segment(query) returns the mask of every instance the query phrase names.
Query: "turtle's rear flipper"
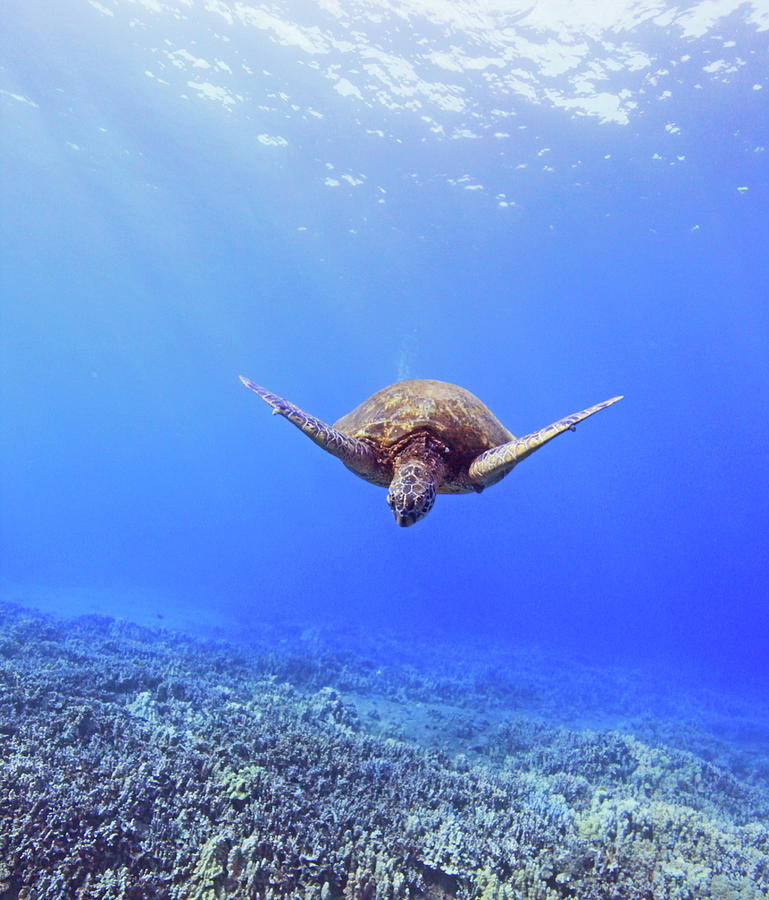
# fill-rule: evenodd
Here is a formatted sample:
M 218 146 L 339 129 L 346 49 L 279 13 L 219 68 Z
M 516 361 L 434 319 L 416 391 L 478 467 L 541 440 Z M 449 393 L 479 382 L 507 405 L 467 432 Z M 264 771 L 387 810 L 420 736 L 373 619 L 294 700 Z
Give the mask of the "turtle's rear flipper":
M 489 486 L 500 480 L 519 462 L 560 434 L 568 430 L 573 430 L 576 424 L 597 412 L 608 407 L 622 398 L 618 396 L 567 417 L 536 432 L 501 445 L 478 455 L 469 468 L 470 480 L 480 488 Z
M 355 471 L 365 472 L 374 467 L 377 461 L 375 451 L 369 444 L 343 434 L 327 424 L 305 412 L 293 404 L 253 382 L 244 376 L 239 377 L 245 386 L 256 393 L 273 408 L 273 414 L 281 414 L 302 431 L 316 444 L 341 460 L 349 467 Z

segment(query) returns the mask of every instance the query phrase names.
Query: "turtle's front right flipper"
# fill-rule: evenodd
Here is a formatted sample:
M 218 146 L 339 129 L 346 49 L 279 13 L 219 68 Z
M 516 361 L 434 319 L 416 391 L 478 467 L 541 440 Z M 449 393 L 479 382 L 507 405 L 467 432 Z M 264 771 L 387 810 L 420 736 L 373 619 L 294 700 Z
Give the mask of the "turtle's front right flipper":
M 273 408 L 273 414 L 279 414 L 286 418 L 320 447 L 339 459 L 352 470 L 358 472 L 365 472 L 375 468 L 378 459 L 373 448 L 365 442 L 343 434 L 324 422 L 308 414 L 293 404 L 243 376 L 238 376 L 245 386 L 256 393 Z
M 576 424 L 620 400 L 623 396 L 618 396 L 569 416 L 534 433 L 518 438 L 482 453 L 473 461 L 469 468 L 469 477 L 479 490 L 495 483 L 505 476 L 515 465 L 559 435 L 569 430 L 576 430 Z

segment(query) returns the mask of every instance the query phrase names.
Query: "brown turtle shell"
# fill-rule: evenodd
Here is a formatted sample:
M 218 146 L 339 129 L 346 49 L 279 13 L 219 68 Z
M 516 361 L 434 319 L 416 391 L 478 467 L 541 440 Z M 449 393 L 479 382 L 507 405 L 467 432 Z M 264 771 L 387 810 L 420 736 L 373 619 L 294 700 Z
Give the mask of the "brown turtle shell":
M 391 385 L 377 392 L 335 423 L 334 428 L 346 435 L 369 442 L 384 451 L 383 464 L 388 469 L 393 456 L 413 438 L 419 438 L 427 434 L 445 447 L 444 458 L 447 470 L 446 479 L 439 489 L 439 493 L 455 493 L 476 490 L 468 479 L 467 470 L 471 462 L 481 453 L 512 440 L 513 436 L 474 394 L 454 384 L 433 380 L 406 380 Z M 390 472 L 382 472 L 382 484 L 389 483 Z

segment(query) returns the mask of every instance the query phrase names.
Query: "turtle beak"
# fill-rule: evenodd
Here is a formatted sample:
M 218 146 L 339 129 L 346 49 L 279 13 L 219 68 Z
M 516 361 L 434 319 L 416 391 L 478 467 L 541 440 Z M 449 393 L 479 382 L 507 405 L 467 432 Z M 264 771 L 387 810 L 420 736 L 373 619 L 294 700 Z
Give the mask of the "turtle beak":
M 391 508 L 395 519 L 398 526 L 403 527 L 407 527 L 414 524 L 421 517 L 415 509 L 402 506 L 396 503 L 392 497 L 388 496 L 388 504 Z
M 413 524 L 417 521 L 417 517 L 412 511 L 406 512 L 398 510 L 393 510 L 394 515 L 397 525 L 401 527 L 407 527 Z

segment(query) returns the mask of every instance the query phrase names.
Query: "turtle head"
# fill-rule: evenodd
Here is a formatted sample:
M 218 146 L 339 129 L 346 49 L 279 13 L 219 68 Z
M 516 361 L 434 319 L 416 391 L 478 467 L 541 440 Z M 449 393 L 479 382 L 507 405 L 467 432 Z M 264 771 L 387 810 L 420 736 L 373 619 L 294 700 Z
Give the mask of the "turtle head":
M 410 526 L 426 515 L 433 506 L 437 492 L 436 473 L 433 466 L 418 459 L 410 458 L 395 466 L 394 475 L 389 488 L 388 503 L 392 510 L 398 525 L 404 527 Z

